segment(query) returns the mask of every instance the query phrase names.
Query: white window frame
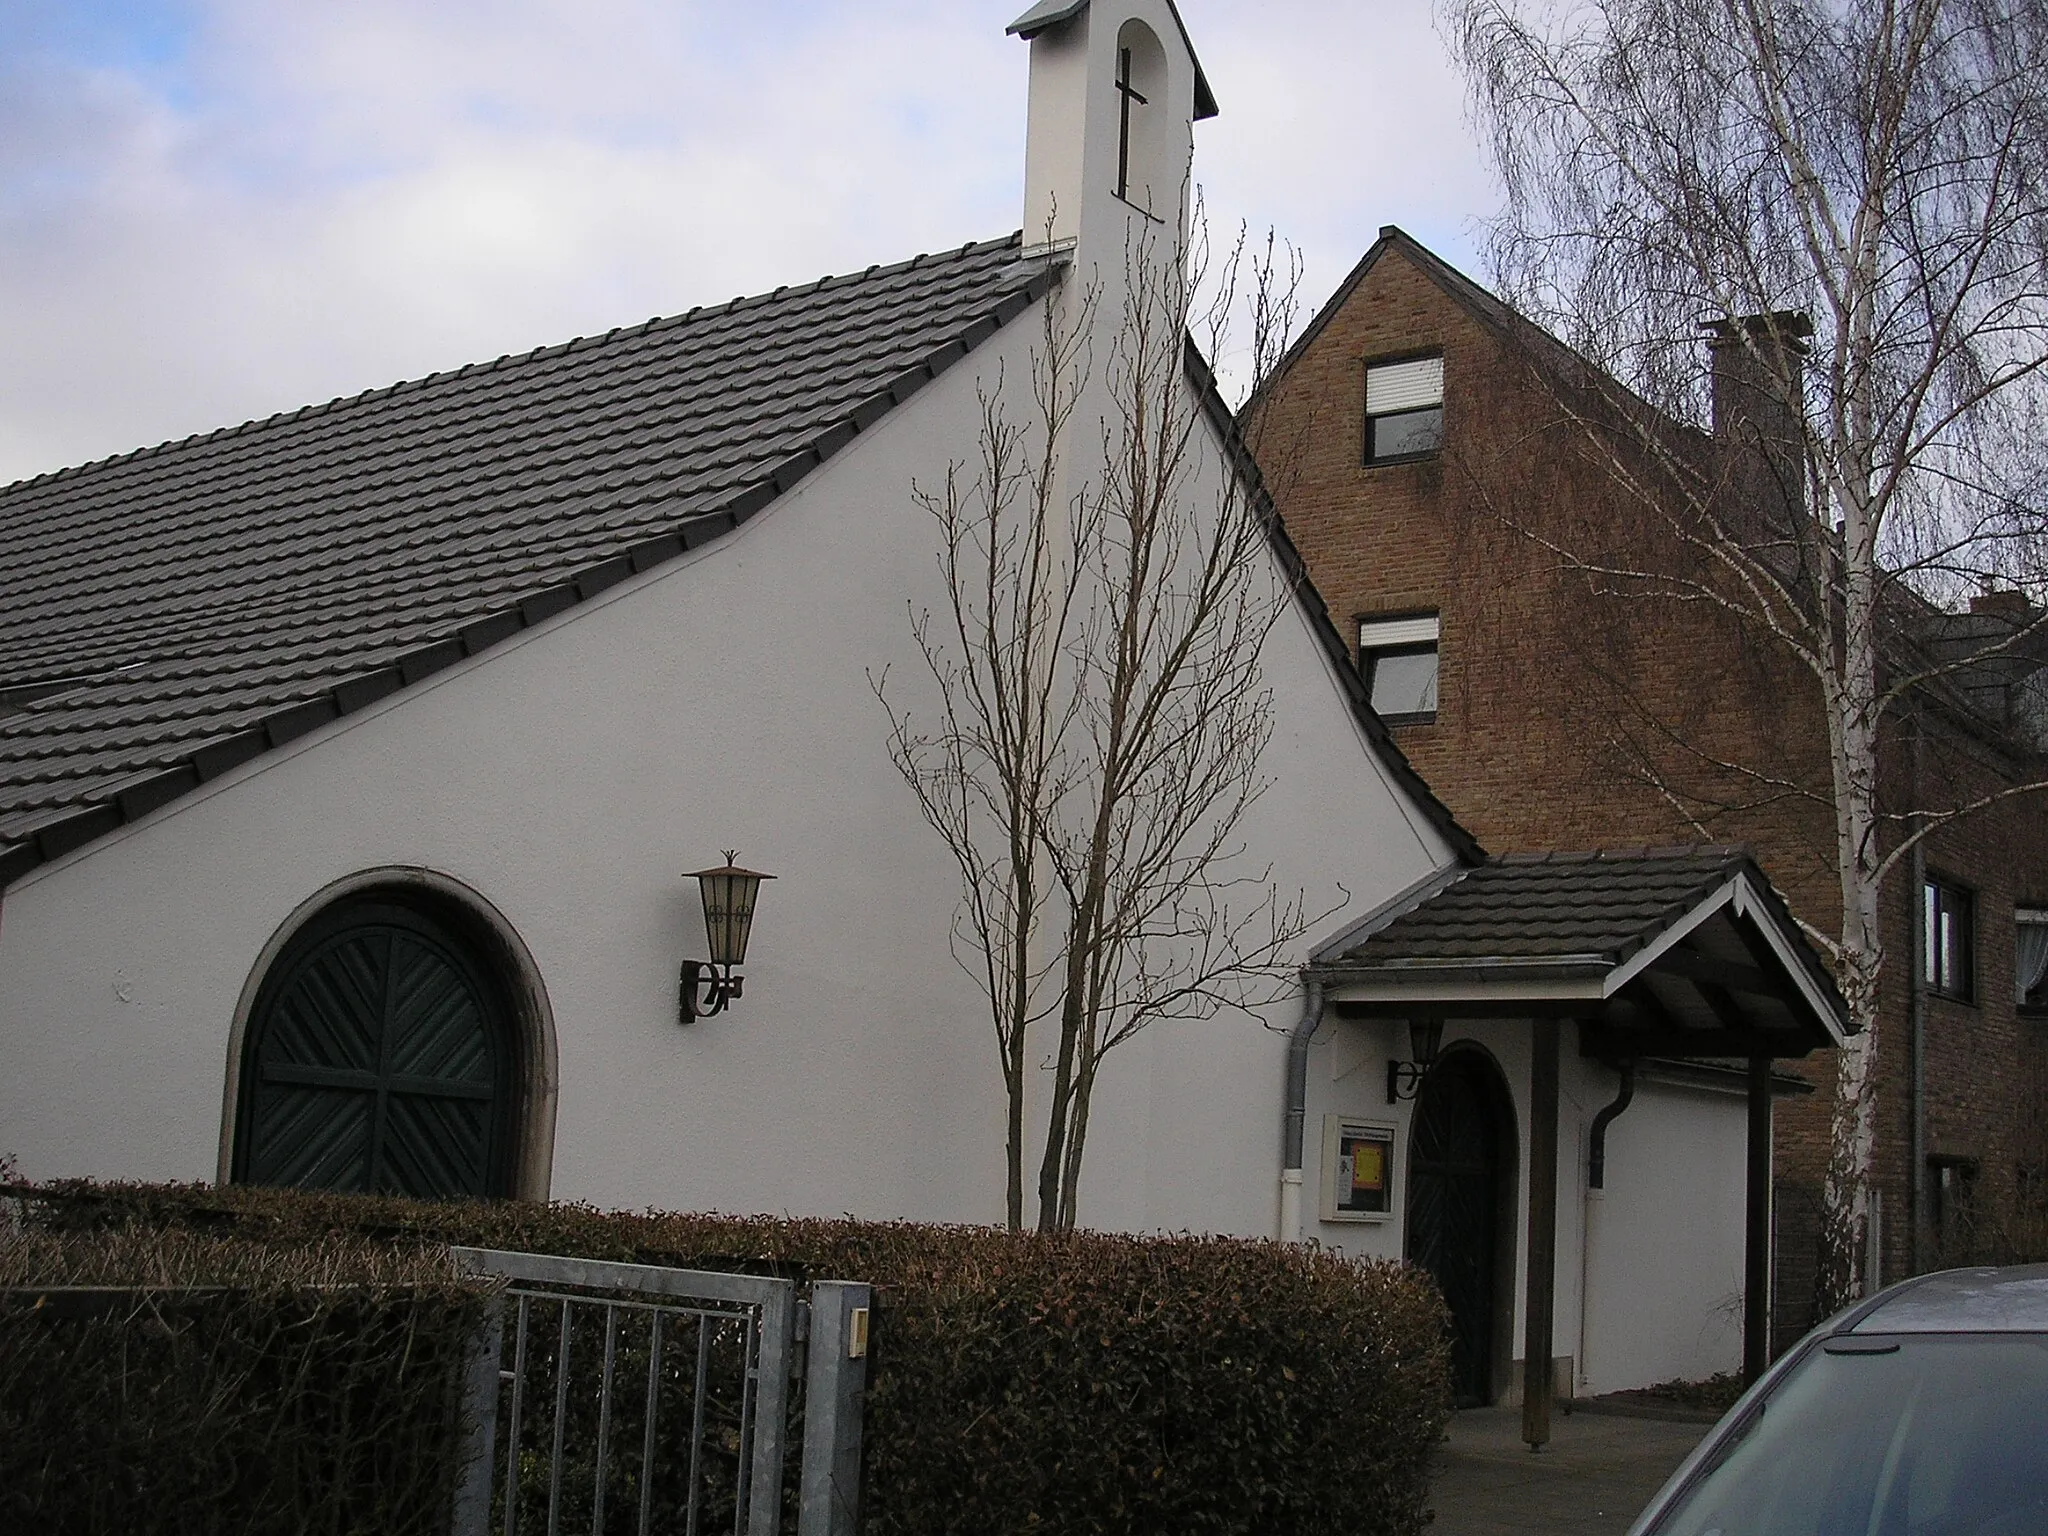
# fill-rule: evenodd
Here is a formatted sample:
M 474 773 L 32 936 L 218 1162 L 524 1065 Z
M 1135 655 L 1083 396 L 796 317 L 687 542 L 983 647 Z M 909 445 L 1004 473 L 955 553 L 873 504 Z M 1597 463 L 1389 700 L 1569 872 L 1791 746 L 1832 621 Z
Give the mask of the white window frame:
M 1921 893 L 1920 967 L 1922 984 L 1930 995 L 1966 1004 L 1977 1002 L 1977 892 L 1932 872 L 1925 877 Z M 1953 945 L 1943 945 L 1942 917 L 1951 915 L 1960 918 L 1952 927 Z
M 1361 618 L 1358 624 L 1358 667 L 1371 699 L 1374 688 L 1376 662 L 1383 656 L 1430 654 L 1437 659 L 1439 685 L 1441 676 L 1440 614 L 1430 613 L 1381 618 Z M 1436 720 L 1439 709 L 1385 714 L 1381 717 L 1390 725 L 1428 724 Z
M 1442 436 L 1441 419 L 1444 406 L 1444 358 L 1439 354 L 1371 362 L 1366 365 L 1365 416 L 1365 462 L 1370 465 L 1406 462 L 1431 457 L 1440 452 Z M 1427 449 L 1383 455 L 1375 452 L 1375 424 L 1380 420 L 1434 409 L 1439 415 L 1438 443 Z
M 2015 973 L 2014 999 L 2017 1008 L 2038 1012 L 2043 1005 L 2039 1003 L 2028 1003 L 2030 992 L 2035 990 L 2048 991 L 2048 979 L 2031 989 L 2023 984 L 2028 956 L 2023 953 L 2026 946 L 2021 941 L 2023 934 L 2038 938 L 2048 932 L 2048 911 L 2037 907 L 2015 906 Z

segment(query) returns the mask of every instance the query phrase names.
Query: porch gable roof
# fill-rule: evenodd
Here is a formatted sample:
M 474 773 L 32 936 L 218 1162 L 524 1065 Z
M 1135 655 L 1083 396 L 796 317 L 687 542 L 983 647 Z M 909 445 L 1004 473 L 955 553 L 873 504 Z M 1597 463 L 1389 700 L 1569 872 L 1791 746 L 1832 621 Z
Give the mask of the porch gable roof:
M 1690 1058 L 1799 1056 L 1845 1042 L 1850 1029 L 1846 1005 L 1825 967 L 1748 850 L 1738 847 L 1701 847 L 1500 856 L 1400 897 L 1319 951 L 1309 969 L 1339 1012 L 1364 1016 L 1567 1014 L 1581 1020 L 1584 1048 L 1601 1056 L 1673 1055 Z

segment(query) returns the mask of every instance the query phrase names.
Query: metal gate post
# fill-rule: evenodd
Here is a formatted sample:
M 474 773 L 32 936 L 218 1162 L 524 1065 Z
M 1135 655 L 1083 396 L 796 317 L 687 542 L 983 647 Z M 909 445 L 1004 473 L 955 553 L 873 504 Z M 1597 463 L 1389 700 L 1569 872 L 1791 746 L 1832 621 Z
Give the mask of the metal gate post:
M 858 1522 L 864 1393 L 867 1374 L 871 1287 L 860 1283 L 821 1281 L 810 1287 L 811 1314 L 797 1536 L 853 1536 Z
M 761 1303 L 753 1424 L 752 1466 L 748 1483 L 748 1536 L 777 1536 L 780 1525 L 792 1353 L 795 1345 L 796 1302 L 794 1281 L 756 1282 L 774 1286 L 774 1293 Z
M 452 1536 L 487 1536 L 491 1507 L 503 1324 L 503 1297 L 492 1296 L 467 1346 L 458 1402 L 457 1461 L 451 1524 Z

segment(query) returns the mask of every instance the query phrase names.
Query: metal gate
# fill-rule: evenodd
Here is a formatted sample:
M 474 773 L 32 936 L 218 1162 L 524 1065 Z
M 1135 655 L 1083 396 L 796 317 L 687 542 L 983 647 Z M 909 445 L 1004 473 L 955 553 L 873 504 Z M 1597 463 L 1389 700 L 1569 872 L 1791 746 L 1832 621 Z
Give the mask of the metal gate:
M 815 1281 L 802 1298 L 792 1280 L 457 1247 L 459 1264 L 510 1281 L 498 1308 L 473 1345 L 464 1391 L 465 1458 L 456 1493 L 453 1536 L 712 1536 L 776 1536 L 781 1527 L 792 1384 L 803 1369 L 801 1470 L 796 1536 L 851 1536 L 857 1515 L 861 1402 L 865 1381 L 869 1286 Z

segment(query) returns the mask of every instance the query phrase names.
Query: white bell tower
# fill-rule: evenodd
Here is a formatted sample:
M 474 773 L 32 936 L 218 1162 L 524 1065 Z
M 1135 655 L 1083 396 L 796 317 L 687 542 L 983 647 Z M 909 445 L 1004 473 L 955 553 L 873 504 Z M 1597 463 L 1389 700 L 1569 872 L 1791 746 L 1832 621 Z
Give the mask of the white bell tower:
M 1079 247 L 1078 263 L 1116 266 L 1141 233 L 1147 245 L 1179 249 L 1185 243 L 1193 149 L 1192 124 L 1218 110 L 1173 0 L 1042 0 L 1007 29 L 1031 43 L 1024 235 L 1026 252 Z

